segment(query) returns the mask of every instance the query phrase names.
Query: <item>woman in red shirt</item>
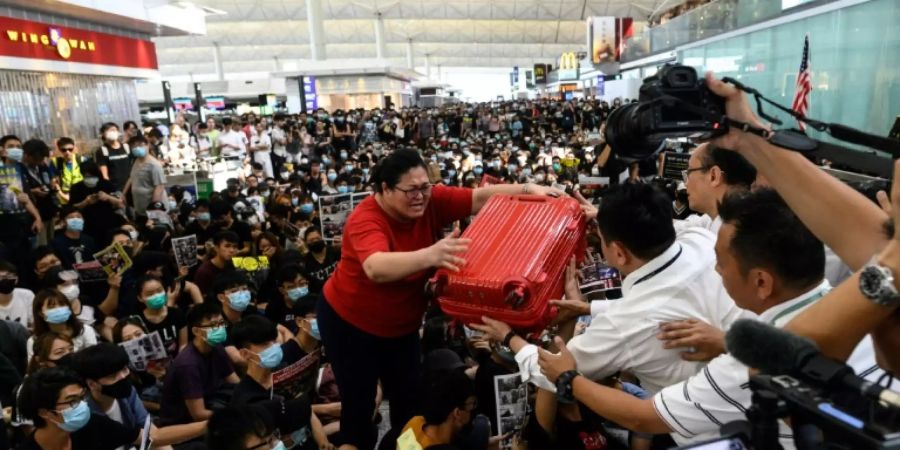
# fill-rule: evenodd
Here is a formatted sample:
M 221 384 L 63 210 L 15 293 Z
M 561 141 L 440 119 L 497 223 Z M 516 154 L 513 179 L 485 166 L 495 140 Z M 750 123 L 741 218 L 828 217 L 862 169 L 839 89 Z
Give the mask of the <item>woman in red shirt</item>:
M 398 432 L 414 414 L 420 362 L 419 330 L 427 303 L 423 287 L 434 268 L 456 270 L 466 262 L 460 255 L 466 251 L 470 240 L 459 238 L 459 229 L 441 240 L 440 234 L 446 226 L 478 212 L 493 194 L 565 195 L 561 191 L 538 185 L 498 185 L 475 189 L 434 186 L 430 183 L 424 162 L 416 150 L 399 150 L 384 158 L 372 171 L 375 194 L 365 199 L 349 216 L 344 229 L 341 259 L 332 277 L 327 281 L 318 308 L 318 326 L 342 396 L 341 433 L 349 444 L 359 449 L 374 449 L 377 431 L 372 424 L 377 384 L 380 380 L 391 407 L 391 426 Z

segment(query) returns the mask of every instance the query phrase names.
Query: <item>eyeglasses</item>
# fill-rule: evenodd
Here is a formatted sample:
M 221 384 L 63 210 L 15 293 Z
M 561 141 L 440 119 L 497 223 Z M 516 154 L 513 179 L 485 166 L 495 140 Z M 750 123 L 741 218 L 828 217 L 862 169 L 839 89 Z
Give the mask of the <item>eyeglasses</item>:
M 67 408 L 74 408 L 79 405 L 80 402 L 85 400 L 87 396 L 87 390 L 83 390 L 78 396 L 65 401 L 56 403 L 57 406 L 64 405 L 69 407 Z
M 691 172 L 698 171 L 705 171 L 710 169 L 710 166 L 703 166 L 695 168 L 690 168 L 682 170 L 681 173 L 683 180 L 686 184 L 688 182 L 688 178 Z
M 74 147 L 66 147 L 59 149 L 63 152 L 71 152 L 75 150 Z
M 424 197 L 430 195 L 433 187 L 430 183 L 418 188 L 404 189 L 397 187 L 393 188 L 404 193 L 408 199 L 413 199 L 417 198 L 420 194 Z

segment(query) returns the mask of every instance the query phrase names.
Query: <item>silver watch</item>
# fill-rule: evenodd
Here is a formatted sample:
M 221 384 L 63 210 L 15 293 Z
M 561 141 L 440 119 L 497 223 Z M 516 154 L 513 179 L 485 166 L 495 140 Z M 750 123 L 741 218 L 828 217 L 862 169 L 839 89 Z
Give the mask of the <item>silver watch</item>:
M 859 286 L 861 293 L 872 302 L 881 306 L 891 307 L 900 304 L 900 294 L 896 288 L 894 275 L 891 269 L 877 263 L 870 263 L 861 271 Z

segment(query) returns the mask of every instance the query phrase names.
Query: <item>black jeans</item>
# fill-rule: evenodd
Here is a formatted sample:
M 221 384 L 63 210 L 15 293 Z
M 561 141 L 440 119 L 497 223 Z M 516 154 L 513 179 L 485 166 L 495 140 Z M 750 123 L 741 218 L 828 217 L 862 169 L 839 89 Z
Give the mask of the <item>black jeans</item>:
M 398 431 L 414 416 L 417 391 L 415 387 L 419 385 L 420 362 L 420 345 L 418 332 L 396 338 L 386 338 L 375 336 L 363 331 L 342 319 L 327 302 L 323 295 L 319 301 L 317 309 L 317 320 L 325 349 L 332 366 L 341 397 L 342 407 L 340 425 L 342 437 L 360 450 L 370 450 L 374 448 L 377 438 L 377 431 L 372 425 L 378 380 L 381 381 L 385 398 L 389 400 L 391 426 Z

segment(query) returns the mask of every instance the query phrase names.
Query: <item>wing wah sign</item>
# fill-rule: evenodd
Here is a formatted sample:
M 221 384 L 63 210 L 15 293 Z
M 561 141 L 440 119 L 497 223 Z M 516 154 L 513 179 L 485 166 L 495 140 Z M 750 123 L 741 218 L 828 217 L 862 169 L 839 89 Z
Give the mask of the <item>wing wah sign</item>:
M 150 41 L 68 27 L 6 17 L 0 17 L 0 56 L 5 56 L 69 62 L 74 62 L 157 70 L 156 46 Z

